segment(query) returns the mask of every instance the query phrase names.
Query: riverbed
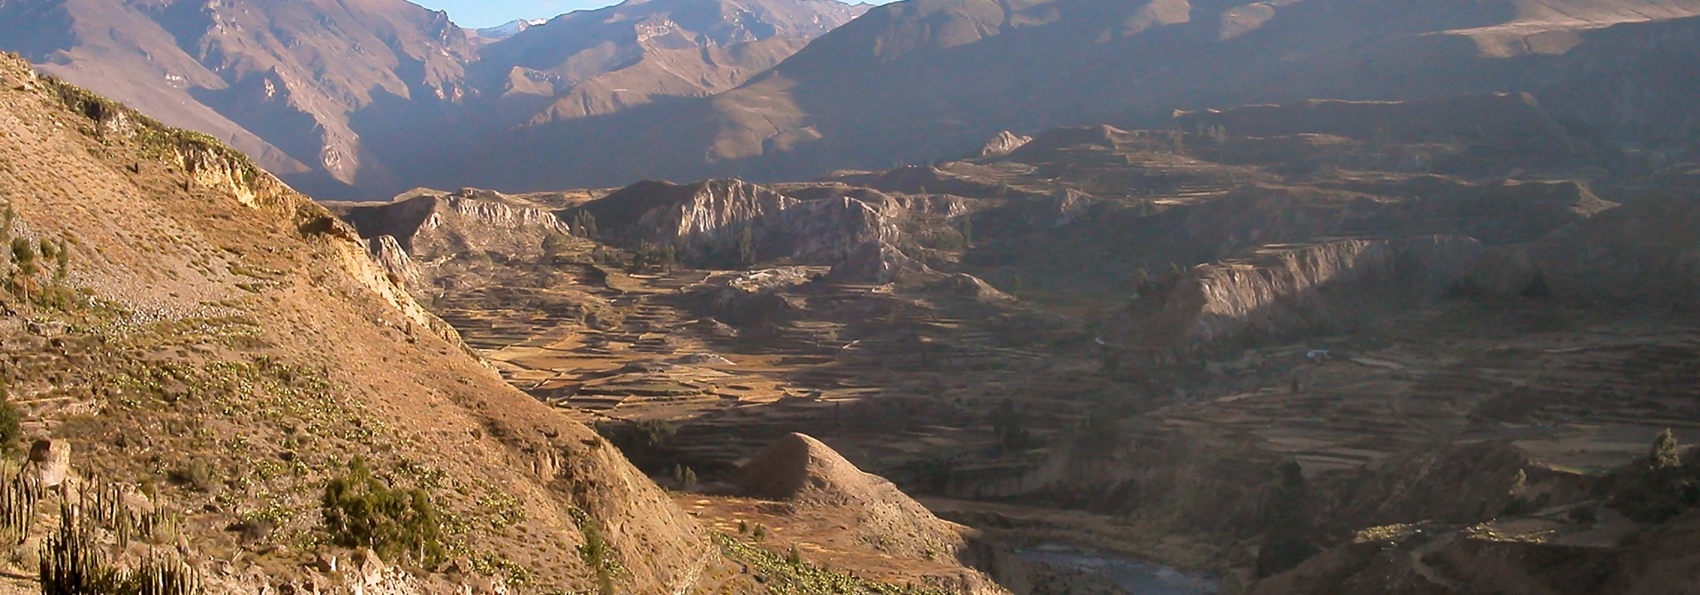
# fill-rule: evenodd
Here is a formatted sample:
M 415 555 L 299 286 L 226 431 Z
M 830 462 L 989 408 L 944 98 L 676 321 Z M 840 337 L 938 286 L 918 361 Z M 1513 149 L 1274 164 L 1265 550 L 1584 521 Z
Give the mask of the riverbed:
M 1220 581 L 1209 574 L 1184 571 L 1157 564 L 1090 550 L 1053 546 L 1017 549 L 1016 554 L 1027 560 L 1056 568 L 1095 576 L 1107 580 L 1128 595 L 1215 595 L 1221 588 Z

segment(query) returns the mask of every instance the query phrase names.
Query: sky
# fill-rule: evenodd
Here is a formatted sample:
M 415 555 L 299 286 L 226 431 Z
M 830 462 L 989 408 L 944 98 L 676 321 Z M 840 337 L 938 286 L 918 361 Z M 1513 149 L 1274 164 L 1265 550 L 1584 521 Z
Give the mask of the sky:
M 454 22 L 462 27 L 483 28 L 499 25 L 518 19 L 534 19 L 549 18 L 576 10 L 602 7 L 617 2 L 608 0 L 411 0 L 417 4 L 436 10 L 446 10 Z

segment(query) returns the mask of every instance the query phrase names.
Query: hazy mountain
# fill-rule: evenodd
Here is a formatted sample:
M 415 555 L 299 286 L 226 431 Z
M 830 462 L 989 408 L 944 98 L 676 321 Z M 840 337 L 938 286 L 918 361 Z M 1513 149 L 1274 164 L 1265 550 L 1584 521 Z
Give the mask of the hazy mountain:
M 485 28 L 469 29 L 469 33 L 482 40 L 495 41 L 509 38 L 522 32 L 532 27 L 548 23 L 547 19 L 517 19 L 497 26 Z
M 209 5 L 173 1 L 33 0 L 0 3 L 0 42 L 48 64 L 48 70 L 249 150 L 301 188 L 324 198 L 374 198 L 415 186 L 481 186 L 513 191 L 623 185 L 644 178 L 742 177 L 759 181 L 817 176 L 837 169 L 886 167 L 971 154 L 999 131 L 1034 132 L 1061 125 L 1113 123 L 1137 127 L 1169 126 L 1172 111 L 1307 99 L 1406 100 L 1501 92 L 1528 92 L 1560 121 L 1638 148 L 1690 153 L 1700 112 L 1693 104 L 1693 55 L 1700 29 L 1700 0 L 1403 1 L 1287 0 L 1246 4 L 1235 0 L 910 0 L 869 9 L 826 0 L 650 0 L 567 14 L 497 39 L 466 33 L 439 14 L 396 0 L 263 4 L 247 0 Z
M 627 2 L 601 9 L 567 14 L 484 49 L 475 70 L 483 86 L 502 98 L 506 114 L 530 115 L 530 106 L 542 106 L 531 124 L 608 113 L 633 105 L 648 103 L 658 96 L 703 96 L 731 89 L 801 49 L 808 41 L 849 21 L 866 10 L 866 5 L 852 6 L 833 0 L 657 0 L 641 2 Z
M 0 2 L 0 49 L 17 51 L 55 75 L 125 101 L 169 123 L 203 131 L 248 152 L 296 186 L 321 197 L 361 197 L 367 189 L 392 190 L 418 175 L 413 166 L 424 154 L 455 157 L 431 150 L 459 147 L 444 131 L 469 131 L 483 139 L 512 125 L 607 113 L 667 96 L 699 96 L 731 88 L 787 57 L 809 39 L 851 19 L 862 10 L 828 0 L 638 2 L 541 21 L 522 21 L 492 30 L 470 33 L 450 22 L 446 14 L 399 0 L 264 2 L 249 0 L 210 3 L 173 0 L 27 0 Z
M 1700 2 L 1681 0 L 1430 2 L 1303 0 L 1281 2 L 1044 0 L 913 0 L 882 6 L 827 35 L 745 86 L 691 106 L 631 114 L 629 120 L 573 122 L 492 143 L 453 177 L 462 182 L 546 186 L 613 184 L 640 177 L 740 176 L 767 179 L 818 175 L 834 169 L 880 167 L 968 154 L 1000 130 L 1035 131 L 1056 125 L 1116 122 L 1145 126 L 1163 124 L 1173 110 L 1316 98 L 1415 99 L 1500 91 L 1526 91 L 1561 108 L 1558 118 L 1594 124 L 1606 135 L 1694 114 L 1683 85 L 1700 27 Z M 1668 106 L 1656 116 L 1639 106 Z

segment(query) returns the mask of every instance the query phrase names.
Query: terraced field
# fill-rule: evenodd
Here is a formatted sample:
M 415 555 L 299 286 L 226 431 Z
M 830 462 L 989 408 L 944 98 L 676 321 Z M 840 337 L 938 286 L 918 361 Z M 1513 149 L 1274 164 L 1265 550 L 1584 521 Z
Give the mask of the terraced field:
M 495 286 L 439 301 L 438 310 L 515 385 L 592 425 L 665 427 L 667 456 L 700 470 L 723 471 L 784 433 L 799 431 L 830 438 L 852 460 L 873 470 L 890 469 L 945 453 L 970 453 L 994 448 L 989 415 L 1002 399 L 1019 391 L 1031 430 L 1052 434 L 1079 420 L 1085 412 L 1081 397 L 1107 389 L 1094 360 L 1048 352 L 1025 336 L 1014 342 L 997 326 L 1011 321 L 976 317 L 989 306 L 953 296 L 917 297 L 893 293 L 891 286 L 806 284 L 784 291 L 790 319 L 733 325 L 719 321 L 699 302 L 710 288 L 723 288 L 749 273 L 682 271 L 663 275 L 614 274 L 589 290 L 622 316 L 614 323 L 583 324 L 574 313 L 492 308 L 487 300 L 505 290 Z

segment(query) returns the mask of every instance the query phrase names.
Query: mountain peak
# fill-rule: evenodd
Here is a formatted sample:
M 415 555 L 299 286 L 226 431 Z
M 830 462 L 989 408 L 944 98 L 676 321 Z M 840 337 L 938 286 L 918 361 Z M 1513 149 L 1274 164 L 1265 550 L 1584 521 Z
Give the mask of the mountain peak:
M 494 27 L 471 29 L 470 32 L 475 36 L 486 41 L 497 41 L 509 38 L 532 28 L 547 24 L 550 19 L 517 19 Z

